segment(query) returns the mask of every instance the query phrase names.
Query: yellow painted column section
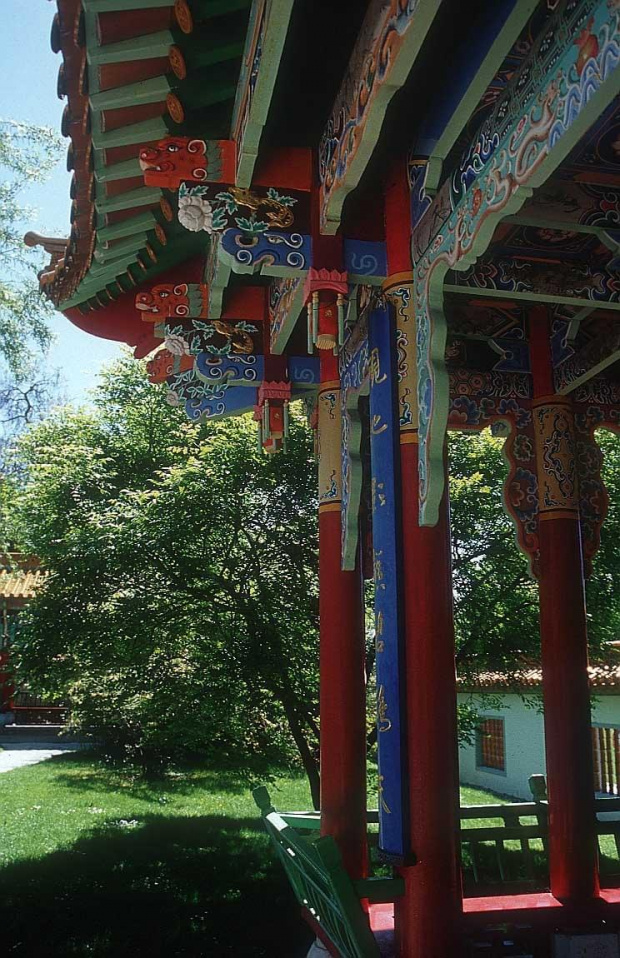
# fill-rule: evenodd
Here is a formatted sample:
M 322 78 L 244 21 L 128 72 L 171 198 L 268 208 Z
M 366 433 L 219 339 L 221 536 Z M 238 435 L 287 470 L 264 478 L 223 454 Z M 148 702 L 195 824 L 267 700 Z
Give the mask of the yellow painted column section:
M 384 283 L 383 288 L 387 300 L 394 307 L 396 323 L 398 392 L 400 444 L 418 443 L 417 357 L 416 352 L 416 325 L 415 321 L 413 275 L 409 273 L 392 274 Z
M 340 381 L 336 380 L 322 383 L 318 394 L 318 429 L 317 433 L 319 470 L 319 512 L 340 511 L 342 495 L 341 431 L 342 423 Z
M 533 408 L 533 414 L 538 471 L 538 483 L 539 517 L 541 521 L 562 517 L 577 518 L 579 511 L 579 501 L 576 444 L 574 429 L 574 417 L 571 401 L 553 396 L 537 400 Z

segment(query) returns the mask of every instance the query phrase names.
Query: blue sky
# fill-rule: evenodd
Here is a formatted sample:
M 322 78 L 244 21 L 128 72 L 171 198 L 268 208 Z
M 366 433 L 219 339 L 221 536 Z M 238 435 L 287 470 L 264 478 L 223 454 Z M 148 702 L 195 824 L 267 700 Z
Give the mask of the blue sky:
M 0 62 L 2 66 L 2 82 L 0 86 L 0 117 L 50 126 L 59 131 L 64 102 L 56 96 L 56 83 L 61 57 L 52 52 L 49 41 L 51 24 L 57 5 L 47 0 L 2 0 L 2 28 L 0 32 Z M 50 366 L 60 369 L 65 382 L 64 392 L 69 400 L 80 402 L 87 399 L 86 391 L 94 385 L 100 365 L 120 355 L 120 345 L 94 337 L 79 330 L 60 314 L 56 314 L 51 324 L 56 338 L 48 359 Z M 47 235 L 68 235 L 69 213 L 69 178 L 63 157 L 52 176 L 45 184 L 31 188 L 23 196 L 23 202 L 35 209 L 26 227 Z

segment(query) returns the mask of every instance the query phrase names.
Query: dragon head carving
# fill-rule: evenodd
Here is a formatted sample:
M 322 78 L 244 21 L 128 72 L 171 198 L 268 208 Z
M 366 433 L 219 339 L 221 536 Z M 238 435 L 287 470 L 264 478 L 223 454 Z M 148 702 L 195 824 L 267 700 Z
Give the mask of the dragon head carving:
M 141 148 L 139 155 L 139 163 L 144 175 L 145 185 L 177 190 L 183 180 L 204 181 L 207 177 L 207 145 L 204 140 L 182 137 L 166 137 L 152 146 Z
M 137 294 L 135 300 L 135 306 L 143 315 L 145 321 L 159 322 L 164 318 L 184 318 L 190 316 L 190 306 L 189 289 L 187 284 L 160 284 L 154 286 L 149 290 L 142 291 Z
M 194 357 L 187 355 L 175 355 L 168 350 L 164 348 L 156 353 L 147 363 L 147 370 L 149 381 L 153 384 L 159 384 L 164 382 L 170 377 L 179 373 L 192 369 L 194 364 Z

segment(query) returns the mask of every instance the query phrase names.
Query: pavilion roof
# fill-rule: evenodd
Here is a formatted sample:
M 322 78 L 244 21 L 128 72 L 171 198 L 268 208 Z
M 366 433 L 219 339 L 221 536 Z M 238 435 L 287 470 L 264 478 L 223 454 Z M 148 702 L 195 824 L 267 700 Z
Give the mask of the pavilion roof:
M 77 305 L 83 313 L 103 307 L 137 285 L 206 250 L 209 242 L 207 233 L 191 234 L 178 224 L 169 200 L 160 189 L 145 187 L 138 160 L 139 149 L 170 135 L 200 134 L 215 139 L 229 136 L 248 22 L 250 0 L 211 0 L 200 5 L 200 24 L 174 14 L 185 5 L 162 4 L 161 0 L 124 9 L 119 3 L 96 0 L 58 0 L 51 38 L 52 49 L 62 55 L 58 81 L 58 96 L 67 100 L 61 130 L 68 139 L 67 166 L 73 174 L 71 185 L 71 228 L 65 251 L 57 252 L 40 281 L 50 299 L 64 311 Z

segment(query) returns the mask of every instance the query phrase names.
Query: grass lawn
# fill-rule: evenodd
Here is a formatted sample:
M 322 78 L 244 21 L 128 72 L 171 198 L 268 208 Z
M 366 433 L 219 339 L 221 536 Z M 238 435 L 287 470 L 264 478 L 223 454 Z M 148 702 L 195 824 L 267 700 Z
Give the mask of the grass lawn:
M 91 753 L 80 752 L 0 775 L 0 939 L 3 955 L 21 958 L 67 958 L 87 956 L 113 958 L 302 958 L 311 940 L 280 867 L 271 853 L 246 781 L 238 776 L 199 769 L 170 773 L 163 781 L 149 783 L 110 768 Z M 305 779 L 286 778 L 270 786 L 274 804 L 281 809 L 306 809 L 311 806 Z M 489 793 L 463 788 L 462 804 L 496 803 L 501 800 Z
M 238 777 L 198 770 L 171 774 L 163 781 L 150 784 L 121 775 L 84 751 L 0 775 L 0 939 L 3 955 L 24 958 L 68 958 L 72 956 L 208 958 L 268 958 L 295 958 L 304 954 L 311 940 L 279 865 L 273 860 L 247 784 Z M 310 805 L 304 780 L 279 781 L 272 788 L 275 801 L 283 807 L 306 808 Z

